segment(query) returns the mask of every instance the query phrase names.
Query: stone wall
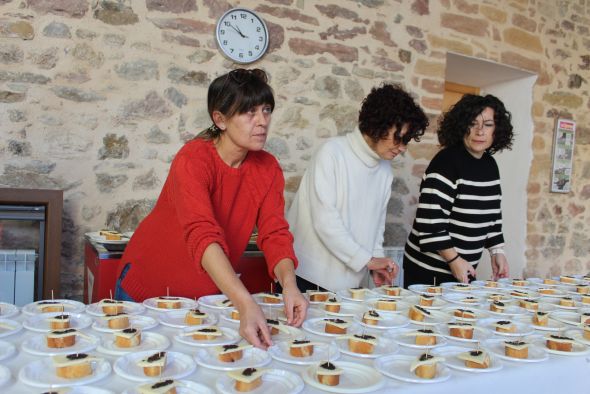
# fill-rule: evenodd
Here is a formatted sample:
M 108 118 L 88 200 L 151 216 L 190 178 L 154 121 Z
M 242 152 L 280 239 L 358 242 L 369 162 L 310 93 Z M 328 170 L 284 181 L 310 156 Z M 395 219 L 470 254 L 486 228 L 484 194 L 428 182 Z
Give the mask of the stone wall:
M 132 230 L 153 205 L 167 174 L 170 161 L 181 145 L 210 124 L 205 103 L 206 88 L 212 79 L 236 66 L 219 55 L 214 38 L 215 21 L 225 10 L 238 5 L 256 10 L 265 20 L 271 32 L 270 51 L 255 65 L 268 71 L 278 100 L 267 149 L 280 159 L 286 179 L 286 199 L 290 202 L 314 149 L 327 137 L 346 133 L 355 127 L 360 101 L 372 87 L 385 81 L 398 82 L 414 93 L 435 124 L 441 107 L 447 50 L 532 71 L 540 75 L 534 89 L 534 156 L 528 190 L 528 241 L 526 275 L 542 276 L 590 270 L 590 225 L 585 218 L 590 196 L 590 161 L 585 160 L 590 142 L 588 81 L 590 77 L 590 0 L 485 0 L 347 0 L 343 1 L 279 0 L 229 2 L 209 0 L 0 0 L 0 186 L 60 189 L 65 191 L 62 275 L 64 296 L 80 297 L 82 289 L 83 233 L 101 228 Z M 420 176 L 437 148 L 432 128 L 419 144 L 411 143 L 408 154 L 392 163 L 396 178 L 387 223 L 386 244 L 403 245 L 413 218 Z M 566 195 L 549 193 L 553 127 L 556 116 L 572 117 L 578 124 L 572 192 Z

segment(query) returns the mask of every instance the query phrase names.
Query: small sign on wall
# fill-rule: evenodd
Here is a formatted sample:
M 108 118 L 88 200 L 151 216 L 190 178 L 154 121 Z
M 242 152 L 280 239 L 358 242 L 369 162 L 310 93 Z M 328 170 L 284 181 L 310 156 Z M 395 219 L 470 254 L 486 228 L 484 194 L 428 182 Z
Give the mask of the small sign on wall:
M 576 123 L 568 119 L 557 119 L 554 138 L 552 171 L 551 184 L 551 192 L 564 193 L 569 193 L 571 190 L 571 181 L 573 158 L 575 134 Z

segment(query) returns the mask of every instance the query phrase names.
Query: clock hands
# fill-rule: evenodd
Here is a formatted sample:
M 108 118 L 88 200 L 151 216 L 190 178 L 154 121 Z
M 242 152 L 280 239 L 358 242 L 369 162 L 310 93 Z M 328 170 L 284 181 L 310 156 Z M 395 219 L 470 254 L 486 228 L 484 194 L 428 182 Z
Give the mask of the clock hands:
M 230 23 L 229 26 L 235 30 L 242 38 L 249 38 L 241 32 L 240 29 Z

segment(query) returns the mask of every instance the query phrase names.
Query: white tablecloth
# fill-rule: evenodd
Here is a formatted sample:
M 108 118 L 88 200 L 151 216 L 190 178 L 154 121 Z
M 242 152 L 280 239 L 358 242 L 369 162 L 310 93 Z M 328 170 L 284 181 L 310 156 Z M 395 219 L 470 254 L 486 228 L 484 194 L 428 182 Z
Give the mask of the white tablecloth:
M 563 356 L 550 354 L 548 360 L 540 363 L 522 363 L 503 361 L 504 366 L 500 371 L 492 373 L 474 373 L 453 371 L 450 379 L 445 382 L 430 384 L 405 383 L 386 377 L 384 386 L 376 392 L 389 393 L 430 393 L 434 390 L 438 393 L 475 393 L 480 394 L 526 392 L 538 394 L 545 393 L 578 393 L 587 392 L 587 375 L 590 371 L 590 358 L 586 356 Z M 28 386 L 18 380 L 18 373 L 26 364 L 41 357 L 28 354 L 20 348 L 24 339 L 40 334 L 23 328 L 20 332 L 0 339 L 17 345 L 18 352 L 16 356 L 0 361 L 0 365 L 7 367 L 11 371 L 12 380 L 0 388 L 0 393 L 40 393 L 47 390 Z M 113 371 L 108 377 L 90 385 L 119 393 L 129 388 L 136 387 L 139 383 L 122 378 Z M 175 351 L 193 355 L 197 352 L 198 348 L 178 343 L 172 339 L 179 329 L 159 325 L 149 331 L 162 334 L 171 339 L 171 345 L 168 351 Z M 212 387 L 224 373 L 197 366 L 196 371 L 182 380 L 190 380 Z M 268 367 L 289 370 L 300 374 L 306 367 L 289 364 L 273 360 Z M 372 360 L 361 359 L 342 354 L 339 360 L 355 362 L 372 366 Z M 103 357 L 113 365 L 117 357 L 106 355 L 94 351 L 90 352 Z M 306 385 L 302 393 L 319 393 L 324 392 L 313 387 Z M 328 341 L 329 338 L 306 333 L 308 339 Z M 237 328 L 234 324 L 220 319 L 219 325 Z M 22 322 L 29 316 L 21 314 L 11 319 Z M 409 350 L 400 347 L 400 354 L 418 354 Z M 145 315 L 157 318 L 158 312 L 147 310 Z M 89 328 L 83 331 L 95 335 L 103 334 Z

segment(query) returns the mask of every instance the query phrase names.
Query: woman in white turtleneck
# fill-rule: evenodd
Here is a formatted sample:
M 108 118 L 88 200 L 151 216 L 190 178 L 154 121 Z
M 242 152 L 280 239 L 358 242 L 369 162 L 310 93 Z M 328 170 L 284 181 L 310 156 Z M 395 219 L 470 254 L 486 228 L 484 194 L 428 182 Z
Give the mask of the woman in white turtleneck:
M 296 272 L 298 287 L 303 291 L 320 287 L 332 291 L 359 286 L 368 268 L 372 273 L 373 280 L 377 286 L 391 282 L 399 268 L 391 259 L 384 257 L 383 245 L 386 211 L 390 196 L 393 177 L 390 161 L 405 150 L 412 139 L 418 141 L 429 123 L 422 110 L 402 88 L 396 85 L 387 84 L 373 90 L 363 101 L 357 129 L 347 135 L 331 138 L 316 152 L 304 176 L 287 216 L 294 239 L 294 248 L 300 264 Z

